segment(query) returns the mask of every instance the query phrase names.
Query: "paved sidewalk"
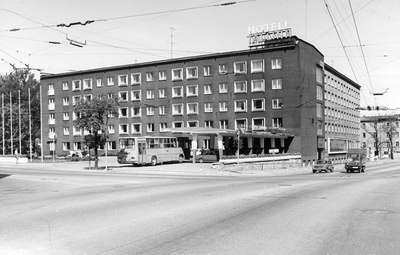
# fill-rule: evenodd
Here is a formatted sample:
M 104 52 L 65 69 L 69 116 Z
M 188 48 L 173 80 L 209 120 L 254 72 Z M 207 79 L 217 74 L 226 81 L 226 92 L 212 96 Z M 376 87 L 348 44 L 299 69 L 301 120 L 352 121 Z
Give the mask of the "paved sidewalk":
M 24 168 L 29 169 L 53 170 L 76 171 L 89 171 L 100 172 L 121 173 L 144 174 L 159 174 L 182 175 L 203 175 L 207 176 L 211 175 L 220 176 L 239 176 L 243 175 L 254 176 L 274 176 L 296 174 L 308 174 L 312 172 L 311 166 L 303 167 L 299 167 L 281 168 L 277 166 L 273 168 L 264 168 L 259 165 L 252 164 L 228 165 L 222 166 L 218 164 L 206 163 L 201 164 L 199 163 L 194 164 L 188 161 L 180 164 L 165 164 L 154 166 L 141 166 L 123 165 L 118 163 L 116 157 L 107 157 L 107 161 L 105 157 L 100 157 L 98 170 L 93 169 L 94 161 L 90 162 L 91 167 L 89 170 L 89 161 L 81 161 L 77 162 L 65 161 L 52 163 L 52 161 L 33 163 L 27 163 L 17 164 L 6 162 L 0 163 L 0 169 Z M 373 165 L 384 164 L 393 160 L 384 159 L 373 162 L 367 162 L 367 168 Z M 335 172 L 340 172 L 344 171 L 344 164 L 337 164 L 335 167 Z M 396 158 L 392 161 L 400 161 L 400 158 Z

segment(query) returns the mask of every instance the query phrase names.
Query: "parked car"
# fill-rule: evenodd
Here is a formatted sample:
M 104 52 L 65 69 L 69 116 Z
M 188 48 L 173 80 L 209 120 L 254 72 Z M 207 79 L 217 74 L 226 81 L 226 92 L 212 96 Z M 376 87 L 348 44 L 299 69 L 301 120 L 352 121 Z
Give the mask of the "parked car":
M 331 172 L 335 171 L 334 170 L 334 166 L 331 160 L 319 160 L 313 165 L 312 169 L 313 173 L 325 171 L 326 172 L 330 171 Z
M 201 150 L 200 153 L 196 154 L 196 161 L 200 163 L 207 162 L 215 162 L 219 160 L 217 155 L 214 151 L 210 150 Z

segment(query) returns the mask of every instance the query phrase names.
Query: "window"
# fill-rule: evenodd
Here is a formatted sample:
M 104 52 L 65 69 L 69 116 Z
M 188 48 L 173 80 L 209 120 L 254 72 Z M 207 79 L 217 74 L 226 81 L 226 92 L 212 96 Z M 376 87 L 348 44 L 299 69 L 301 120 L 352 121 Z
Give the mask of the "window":
M 121 86 L 127 86 L 128 84 L 128 75 L 124 74 L 126 75 L 119 75 L 118 78 L 118 85 Z
M 167 97 L 166 93 L 166 89 L 165 88 L 161 88 L 160 90 L 159 88 L 159 98 L 166 98 Z
M 64 151 L 69 150 L 70 150 L 70 143 L 68 142 L 63 142 L 62 145 L 63 145 L 63 149 Z
M 167 123 L 165 122 L 161 122 L 160 125 L 160 132 L 167 132 L 165 130 L 167 127 Z
M 48 124 L 55 124 L 55 114 L 54 113 L 50 113 L 49 115 Z
M 132 126 L 132 133 L 135 134 L 140 134 L 141 132 L 141 123 L 133 123 Z
M 128 110 L 125 106 L 124 108 L 119 108 L 119 117 L 122 118 L 127 118 L 128 116 Z
M 183 78 L 183 69 L 181 68 L 177 69 L 172 69 L 172 81 L 182 80 Z
M 264 72 L 264 60 L 252 60 L 251 63 L 251 72 L 254 73 Z
M 222 112 L 227 112 L 228 110 L 228 102 L 219 102 L 219 111 Z
M 318 66 L 316 68 L 316 82 L 321 83 L 319 84 L 323 84 L 323 79 L 324 75 L 322 67 Z
M 83 94 L 83 98 L 85 101 L 89 101 L 92 100 L 92 94 L 85 94 L 84 96 Z
M 197 120 L 195 121 L 188 121 L 187 124 L 188 127 L 198 127 L 199 125 L 198 121 Z
M 197 96 L 198 94 L 198 85 L 188 85 L 187 88 L 187 97 L 193 96 Z
M 183 115 L 183 104 L 173 104 L 172 107 L 172 114 L 175 115 Z
M 272 88 L 273 90 L 282 89 L 282 79 L 272 79 Z
M 252 121 L 253 122 L 252 125 L 252 129 L 255 130 L 265 130 L 265 118 L 253 118 Z
M 79 80 L 74 80 L 73 82 L 72 80 L 73 87 L 73 91 L 76 91 L 81 90 L 81 81 Z
M 154 76 L 153 72 L 147 72 L 146 75 L 146 80 L 147 82 L 151 82 L 154 81 Z
M 212 85 L 210 84 L 205 84 L 204 87 L 204 94 L 212 94 Z
M 154 90 L 153 89 L 149 89 L 147 90 L 146 91 L 146 98 L 149 99 L 154 99 Z
M 247 110 L 247 100 L 236 100 L 235 103 L 235 112 L 246 112 Z
M 69 98 L 68 97 L 64 97 L 63 100 L 63 106 L 68 106 L 69 104 Z
M 147 126 L 147 132 L 154 132 L 155 131 L 155 127 L 154 123 L 148 123 Z
M 205 123 L 205 127 L 208 128 L 213 128 L 213 121 L 211 120 L 206 120 Z
M 281 109 L 283 105 L 282 100 L 280 99 L 272 99 L 272 109 Z
M 76 120 L 78 118 L 79 114 L 80 113 L 74 112 L 72 112 L 73 118 L 73 120 Z
M 120 91 L 122 92 L 118 92 L 118 94 L 120 101 L 125 102 L 129 101 L 128 100 L 128 92 L 126 91 Z
M 140 117 L 141 115 L 141 110 L 140 106 L 133 106 L 135 107 L 131 107 L 131 115 L 132 119 L 134 117 Z
M 323 90 L 321 86 L 317 85 L 316 88 L 316 92 L 317 96 L 316 94 L 317 100 L 318 100 L 322 101 L 323 99 Z
M 108 140 L 107 145 L 108 150 L 115 150 L 116 148 L 116 142 L 114 141 L 109 141 Z
M 84 79 L 83 82 L 83 89 L 85 90 L 92 89 L 92 79 Z
M 48 87 L 48 95 L 54 95 L 54 84 L 49 84 Z
M 183 97 L 183 88 L 181 87 L 173 87 L 172 90 L 172 95 L 173 99 L 175 97 Z
M 166 106 L 162 105 L 160 106 L 159 107 L 159 115 L 166 115 L 167 113 L 167 112 L 166 108 L 167 110 Z
M 69 112 L 64 112 L 63 115 L 63 120 L 69 120 Z
M 317 103 L 317 113 L 316 114 L 318 118 L 322 118 L 323 114 L 323 110 L 322 105 L 323 104 Z
M 204 112 L 213 112 L 213 103 L 204 103 Z
M 96 81 L 96 86 L 98 87 L 102 87 L 103 85 L 102 80 L 103 82 L 102 78 L 97 78 Z
M 141 99 L 141 91 L 139 90 L 132 90 L 131 93 L 131 101 L 140 101 Z
M 81 136 L 82 134 L 81 129 L 79 129 L 74 126 L 73 129 L 73 136 Z
M 212 71 L 211 66 L 205 66 L 204 69 L 204 76 L 212 76 Z
M 282 67 L 282 59 L 280 58 L 274 58 L 276 59 L 271 59 L 271 65 L 272 69 L 281 69 Z
M 115 132 L 115 126 L 113 125 L 108 125 L 108 133 L 110 134 L 114 134 Z
M 108 99 L 110 99 L 114 98 L 114 94 L 112 93 L 108 93 L 107 96 Z
M 167 80 L 167 73 L 164 69 L 163 71 L 159 71 L 159 80 L 162 81 Z
M 260 79 L 262 80 L 252 80 L 251 83 L 252 88 L 252 92 L 256 92 L 265 91 L 265 84 L 264 79 Z
M 219 121 L 220 127 L 220 129 L 228 129 L 228 120 L 221 120 Z
M 54 137 L 56 133 L 55 132 L 55 128 L 54 127 L 50 127 L 49 130 L 49 139 L 54 139 Z
M 252 99 L 252 111 L 264 111 L 265 109 L 265 99 L 263 98 L 259 99 Z
M 114 84 L 114 77 L 107 77 L 107 85 L 109 86 L 113 86 Z
M 81 142 L 74 142 L 73 145 L 73 149 L 76 150 L 80 150 L 81 148 Z
M 198 103 L 187 103 L 187 114 L 198 114 Z
M 247 130 L 248 125 L 247 124 L 247 119 L 236 119 L 235 123 L 236 125 L 235 129 L 239 129 L 240 128 L 246 130 Z
M 141 84 L 141 73 L 135 73 L 131 74 L 131 85 L 136 85 Z
M 194 79 L 198 78 L 198 67 L 187 67 L 186 70 L 186 75 L 187 79 Z
M 219 86 L 219 93 L 228 93 L 228 88 L 227 83 L 220 83 Z
M 79 96 L 73 96 L 72 99 L 72 104 L 75 105 L 77 105 L 75 104 L 81 100 L 81 96 L 77 95 Z
M 243 62 L 235 62 L 234 65 L 234 74 L 246 74 L 247 72 L 247 65 L 246 61 L 241 61 Z
M 282 118 L 273 118 L 272 121 L 272 127 L 276 128 L 280 128 L 284 125 L 281 124 L 283 123 Z
M 234 82 L 234 92 L 237 93 L 243 93 L 247 92 L 247 82 L 245 81 L 238 81 Z
M 183 122 L 181 121 L 177 121 L 172 123 L 174 129 L 175 128 L 179 128 L 183 127 Z
M 69 127 L 64 127 L 63 130 L 63 135 L 69 135 Z
M 63 90 L 69 90 L 69 87 L 68 82 L 63 82 L 62 84 Z
M 54 98 L 49 98 L 48 109 L 49 110 L 54 110 L 55 108 L 55 103 Z
M 119 134 L 128 134 L 128 124 L 119 124 Z
M 154 114 L 154 107 L 152 106 L 147 106 L 146 109 L 148 117 L 149 116 L 153 116 Z
M 219 67 L 219 74 L 227 74 L 228 70 L 227 72 L 227 64 L 220 64 Z

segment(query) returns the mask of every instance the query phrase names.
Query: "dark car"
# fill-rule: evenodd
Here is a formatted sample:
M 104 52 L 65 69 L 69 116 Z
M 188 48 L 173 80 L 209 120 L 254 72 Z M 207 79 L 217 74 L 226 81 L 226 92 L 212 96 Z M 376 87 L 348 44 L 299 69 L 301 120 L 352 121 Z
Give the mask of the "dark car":
M 312 169 L 313 173 L 325 171 L 326 172 L 330 171 L 331 172 L 335 171 L 334 170 L 334 166 L 331 160 L 319 160 L 313 165 Z
M 214 162 L 218 161 L 218 157 L 216 153 L 214 151 L 210 150 L 201 150 L 203 151 L 199 151 L 201 152 L 194 157 L 196 157 L 196 161 L 201 163 L 206 162 Z

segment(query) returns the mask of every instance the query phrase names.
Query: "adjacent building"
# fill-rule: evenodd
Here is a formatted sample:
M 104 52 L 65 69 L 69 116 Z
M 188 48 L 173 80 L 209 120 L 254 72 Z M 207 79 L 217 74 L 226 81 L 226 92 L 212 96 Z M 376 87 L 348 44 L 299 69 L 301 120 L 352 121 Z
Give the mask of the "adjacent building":
M 109 140 L 107 144 L 108 151 L 118 150 L 118 137 L 153 135 L 174 135 L 180 137 L 181 145 L 186 149 L 202 148 L 219 150 L 220 154 L 235 154 L 239 145 L 241 154 L 300 153 L 303 161 L 308 162 L 321 158 L 329 157 L 337 161 L 344 160 L 347 149 L 351 147 L 358 148 L 360 131 L 359 105 L 360 86 L 324 62 L 323 54 L 312 45 L 294 36 L 285 38 L 275 39 L 265 44 L 245 50 L 173 59 L 41 76 L 43 149 L 45 155 L 53 153 L 60 155 L 72 150 L 83 150 L 83 136 L 85 132 L 74 127 L 74 104 L 81 99 L 89 100 L 102 92 L 110 97 L 119 97 L 121 103 L 118 118 L 112 118 L 108 126 Z

